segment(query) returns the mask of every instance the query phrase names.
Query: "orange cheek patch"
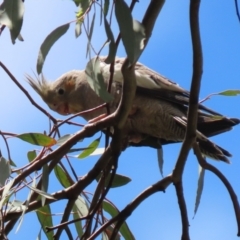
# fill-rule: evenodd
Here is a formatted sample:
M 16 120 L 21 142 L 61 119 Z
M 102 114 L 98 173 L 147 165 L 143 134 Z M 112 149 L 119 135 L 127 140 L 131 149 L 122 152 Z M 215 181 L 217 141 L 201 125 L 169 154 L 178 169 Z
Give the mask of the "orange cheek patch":
M 66 81 L 65 86 L 65 90 L 68 92 L 70 92 L 75 89 L 75 83 L 74 79 L 68 79 L 68 81 Z

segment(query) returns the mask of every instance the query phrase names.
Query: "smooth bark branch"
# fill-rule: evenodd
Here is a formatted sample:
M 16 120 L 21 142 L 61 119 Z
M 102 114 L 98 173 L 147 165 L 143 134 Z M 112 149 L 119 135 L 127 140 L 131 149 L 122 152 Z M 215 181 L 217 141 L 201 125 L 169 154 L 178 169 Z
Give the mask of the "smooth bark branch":
M 186 203 L 184 197 L 183 190 L 182 181 L 180 181 L 174 184 L 175 186 L 177 196 L 180 210 L 181 214 L 182 228 L 182 235 L 181 239 L 184 240 L 190 240 L 189 233 L 189 223 L 188 219 Z
M 216 175 L 222 182 L 226 188 L 231 198 L 232 203 L 233 205 L 237 223 L 238 227 L 238 231 L 237 236 L 240 236 L 240 209 L 238 199 L 236 194 L 233 188 L 229 182 L 223 174 L 216 168 L 207 162 L 205 160 L 202 156 L 202 154 L 200 150 L 199 146 L 196 141 L 193 145 L 195 156 L 196 154 L 199 163 L 202 168 L 208 170 Z
M 179 156 L 176 163 L 175 168 L 173 172 L 173 178 L 174 182 L 181 181 L 182 176 L 187 157 L 190 149 L 196 137 L 197 116 L 199 95 L 201 80 L 203 69 L 203 60 L 201 42 L 199 26 L 199 14 L 200 0 L 190 0 L 190 27 L 192 40 L 193 54 L 193 70 L 191 87 L 190 94 L 189 105 L 187 126 L 185 138 L 182 145 Z

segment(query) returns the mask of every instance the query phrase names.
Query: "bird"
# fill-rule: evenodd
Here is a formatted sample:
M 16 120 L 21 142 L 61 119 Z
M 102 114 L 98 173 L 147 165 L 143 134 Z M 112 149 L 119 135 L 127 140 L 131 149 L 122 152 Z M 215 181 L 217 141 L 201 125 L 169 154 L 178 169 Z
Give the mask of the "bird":
M 135 73 L 137 86 L 135 96 L 132 107 L 123 129 L 126 134 L 129 144 L 134 146 L 151 145 L 151 143 L 157 141 L 162 145 L 173 143 L 182 142 L 185 136 L 190 93 L 179 85 L 144 65 L 139 62 L 135 63 Z M 72 70 L 62 75 L 56 80 L 52 82 L 45 79 L 43 75 L 37 79 L 32 78 L 30 75 L 26 75 L 27 81 L 49 107 L 52 110 L 62 115 L 74 114 L 95 108 L 105 102 L 92 88 L 88 80 L 90 74 L 88 69 L 94 62 L 98 63 L 99 73 L 103 78 L 105 89 L 108 86 L 110 73 L 110 64 L 106 64 L 106 57 L 102 56 L 98 56 L 90 60 L 85 70 Z M 199 103 L 198 110 L 198 118 L 196 134 L 196 139 L 203 155 L 215 160 L 219 160 L 228 163 L 231 155 L 228 151 L 208 139 L 211 137 L 223 133 L 232 129 L 232 127 L 240 123 L 240 119 L 236 118 L 229 118 Z M 110 93 L 112 98 L 109 104 L 110 113 L 113 113 L 117 108 L 121 98 L 122 87 L 123 83 L 123 76 L 121 72 L 121 68 L 125 58 L 115 57 L 113 80 Z M 90 121 L 108 113 L 106 108 L 98 108 L 94 110 L 86 112 L 80 115 L 86 120 Z

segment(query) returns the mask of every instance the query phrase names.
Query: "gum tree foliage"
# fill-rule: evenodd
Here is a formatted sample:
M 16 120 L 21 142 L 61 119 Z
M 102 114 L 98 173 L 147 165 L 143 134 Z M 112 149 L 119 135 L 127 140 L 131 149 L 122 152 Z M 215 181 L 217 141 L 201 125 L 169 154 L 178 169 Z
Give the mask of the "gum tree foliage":
M 106 120 L 95 124 L 87 124 L 74 134 L 60 135 L 61 126 L 71 123 L 77 125 L 76 116 L 71 117 L 59 122 L 46 110 L 40 107 L 14 77 L 4 63 L 0 62 L 1 67 L 15 83 L 26 95 L 33 105 L 41 111 L 50 121 L 50 129 L 46 130 L 45 134 L 32 132 L 19 135 L 13 133 L 1 132 L 1 136 L 5 142 L 5 147 L 9 154 L 3 157 L 0 151 L 0 227 L 0 239 L 7 239 L 14 226 L 21 227 L 25 214 L 35 211 L 41 226 L 38 238 L 41 239 L 41 230 L 50 239 L 61 239 L 64 230 L 69 239 L 94 239 L 100 235 L 105 239 L 135 239 L 125 220 L 132 214 L 139 204 L 156 192 L 163 191 L 172 184 L 175 188 L 182 220 L 182 239 L 190 239 L 187 210 L 183 192 L 182 179 L 189 149 L 194 148 L 195 154 L 201 168 L 196 199 L 196 212 L 199 204 L 204 180 L 204 173 L 207 169 L 217 176 L 224 184 L 230 194 L 239 228 L 240 219 L 239 204 L 233 189 L 228 181 L 220 171 L 207 162 L 201 155 L 195 139 L 197 104 L 202 71 L 202 54 L 199 27 L 199 12 L 200 0 L 191 0 L 189 5 L 190 23 L 193 51 L 193 72 L 190 108 L 188 119 L 192 124 L 187 127 L 186 137 L 172 173 L 151 185 L 120 211 L 107 197 L 107 193 L 113 188 L 124 186 L 130 182 L 131 178 L 116 173 L 119 159 L 122 151 L 121 130 L 130 109 L 135 90 L 134 78 L 128 79 L 128 75 L 132 73 L 136 62 L 144 50 L 153 31 L 155 22 L 164 4 L 164 0 L 155 0 L 149 1 L 149 5 L 141 21 L 135 20 L 131 13 L 136 1 L 132 0 L 129 7 L 124 0 L 111 1 L 107 0 L 96 1 L 92 0 L 73 0 L 76 7 L 75 21 L 60 26 L 53 30 L 45 39 L 40 47 L 36 68 L 38 74 L 41 74 L 47 56 L 56 41 L 65 34 L 73 34 L 68 31 L 70 24 L 75 24 L 75 37 L 82 37 L 81 33 L 84 31 L 87 37 L 86 55 L 90 59 L 92 55 L 100 55 L 102 48 L 108 48 L 108 54 L 106 62 L 114 66 L 114 61 L 120 40 L 122 41 L 126 52 L 126 61 L 122 69 L 124 80 L 124 88 L 121 105 L 115 114 Z M 0 7 L 0 17 L 1 35 L 10 30 L 12 43 L 15 44 L 16 39 L 23 40 L 20 32 L 23 23 L 24 9 L 24 0 L 4 0 Z M 11 136 L 38 146 L 38 151 L 34 150 L 26 153 L 26 166 L 17 166 L 11 158 L 11 150 L 8 145 L 8 139 Z M 76 152 L 78 159 L 87 158 L 92 154 L 100 154 L 99 159 L 85 175 L 79 176 L 77 170 L 72 167 L 68 155 Z M 88 146 L 79 148 L 74 146 L 79 142 L 110 126 L 114 126 L 114 133 L 111 139 L 107 133 L 105 139 L 105 149 L 99 148 L 100 137 L 96 139 Z M 107 102 L 112 99 L 102 81 L 102 77 L 96 64 L 86 70 L 92 73 L 91 78 L 98 87 L 97 94 Z M 92 45 L 92 36 L 97 24 L 103 24 L 105 30 L 106 40 L 101 49 L 95 50 Z M 52 218 L 52 205 L 64 199 L 66 200 L 62 205 L 63 212 L 59 223 L 54 225 Z M 49 182 L 52 177 L 61 185 L 49 194 L 48 190 Z M 115 18 L 120 30 L 119 35 L 115 38 L 112 30 L 111 23 Z M 162 172 L 161 145 L 149 142 L 148 145 L 158 149 L 160 167 Z M 28 195 L 24 201 L 18 200 L 18 193 L 24 189 L 28 191 Z M 94 192 L 89 193 L 86 188 L 94 181 L 98 181 Z M 222 95 L 237 95 L 240 91 L 234 90 L 218 93 Z M 101 16 L 100 20 L 95 18 L 97 13 Z M 126 92 L 130 97 L 126 98 Z

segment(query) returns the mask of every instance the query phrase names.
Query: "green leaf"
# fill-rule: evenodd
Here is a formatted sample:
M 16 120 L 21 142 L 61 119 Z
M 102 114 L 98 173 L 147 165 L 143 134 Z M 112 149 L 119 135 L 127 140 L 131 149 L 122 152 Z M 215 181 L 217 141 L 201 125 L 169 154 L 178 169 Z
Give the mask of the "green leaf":
M 95 21 L 95 14 L 94 12 L 93 16 L 89 32 L 87 33 L 88 43 L 87 45 L 86 58 L 90 52 L 91 42 L 92 35 Z
M 157 151 L 158 162 L 161 175 L 163 178 L 163 166 L 164 162 L 163 155 L 163 148 L 161 147 L 162 148 L 158 148 Z
M 33 191 L 44 197 L 48 199 L 51 199 L 56 200 L 52 195 L 47 193 L 47 192 L 40 190 L 32 186 L 28 185 L 26 186 L 31 189 Z
M 197 210 L 199 206 L 202 193 L 204 185 L 204 178 L 205 170 L 201 167 L 199 165 L 199 174 L 198 185 L 196 199 L 195 204 L 194 215 L 196 215 Z
M 0 23 L 1 25 L 5 25 L 9 28 L 11 35 L 12 43 L 14 44 L 16 39 L 20 34 L 21 27 L 22 27 L 24 11 L 24 5 L 22 0 L 4 0 L 0 7 Z
M 46 163 L 43 167 L 42 176 L 42 182 L 41 189 L 43 192 L 47 192 L 48 191 L 49 177 L 49 169 L 47 164 Z M 45 196 L 42 196 L 41 198 L 42 204 L 43 207 L 45 204 L 45 200 L 46 200 Z
M 47 232 L 46 231 L 45 227 L 48 226 L 48 227 L 52 227 L 53 225 L 51 210 L 50 206 L 48 205 L 47 205 L 40 208 L 36 211 L 37 216 L 40 223 L 44 232 L 46 235 L 48 240 L 53 240 L 54 238 L 54 233 L 53 231 Z
M 11 171 L 10 165 L 9 161 L 8 161 L 3 157 L 1 155 L 0 160 L 0 188 L 4 186 L 7 179 L 10 177 Z
M 83 230 L 81 221 L 76 221 L 74 222 L 76 230 L 78 234 L 78 237 L 80 240 L 83 234 Z M 80 216 L 77 208 L 74 204 L 73 209 L 73 213 L 74 211 L 73 215 L 73 219 L 76 219 L 74 220 L 81 218 L 81 214 Z
M 58 165 L 57 164 L 54 168 L 54 172 L 58 180 L 64 188 L 68 188 L 69 187 L 74 183 L 70 177 L 69 179 L 69 175 Z
M 82 18 L 86 12 L 86 10 L 90 7 L 90 3 L 93 1 L 90 0 L 74 0 L 78 3 L 79 7 L 79 10 L 76 15 L 77 19 L 79 20 L 83 20 Z
M 109 102 L 113 100 L 113 96 L 108 92 L 106 88 L 107 88 L 105 82 L 104 84 L 104 80 L 100 67 L 100 62 L 98 57 L 95 57 L 88 62 L 85 72 L 87 77 L 87 80 L 90 86 L 98 96 L 104 100 L 105 102 Z
M 76 21 L 75 30 L 75 37 L 77 38 L 81 35 L 82 31 L 81 32 L 82 21 L 78 21 L 77 23 Z
M 78 158 L 82 159 L 87 157 L 93 152 L 94 152 L 97 147 L 98 147 L 101 137 L 98 138 L 91 143 L 87 148 L 87 149 L 82 152 L 78 157 Z
M 29 162 L 33 161 L 36 157 L 37 155 L 35 150 L 31 150 L 33 151 L 29 151 L 27 154 L 27 155 Z
M 236 96 L 240 94 L 240 90 L 228 90 L 218 93 L 218 95 L 229 96 Z
M 104 2 L 104 6 L 103 13 L 104 11 L 104 16 L 107 16 L 109 8 L 109 0 L 105 0 Z
M 103 203 L 103 209 L 113 217 L 115 217 L 119 212 L 119 210 L 111 203 L 104 200 Z M 127 222 L 124 222 L 121 227 L 120 230 L 120 232 L 125 239 L 130 240 L 135 240 L 135 238 L 129 228 L 127 224 L 125 223 Z
M 109 52 L 107 58 L 105 60 L 106 63 L 109 64 L 114 61 L 116 54 L 116 50 L 117 50 L 113 34 L 109 24 L 106 18 L 107 17 L 104 17 L 104 21 L 105 31 L 108 38 L 108 41 L 110 41 L 109 48 Z
M 38 53 L 37 66 L 37 72 L 39 75 L 42 71 L 42 68 L 45 61 L 45 59 L 49 51 L 53 45 L 60 37 L 66 33 L 69 28 L 70 24 L 69 23 L 64 25 L 63 25 L 57 28 L 50 33 L 46 38 L 42 44 L 40 48 L 39 55 Z
M 57 143 L 56 140 L 50 137 L 40 133 L 26 133 L 18 135 L 16 137 L 22 140 L 32 144 L 46 147 L 50 147 L 56 144 Z
M 57 145 L 61 146 L 62 145 L 74 135 L 72 134 L 67 134 L 61 137 L 57 140 Z
M 135 20 L 133 20 L 131 12 L 124 0 L 119 0 L 115 2 L 115 13 L 116 17 L 119 27 L 124 47 L 128 57 L 129 61 L 132 63 L 136 62 L 144 48 L 145 32 L 143 25 L 139 22 Z
M 123 186 L 129 183 L 132 180 L 128 177 L 123 175 L 117 174 L 116 173 L 112 182 L 111 188 L 114 188 Z M 106 179 L 105 182 L 105 186 L 108 186 L 108 184 L 112 175 L 113 174 L 109 174 Z M 101 176 L 100 175 L 95 179 L 98 181 L 99 181 Z
M 89 209 L 87 204 L 85 200 L 85 199 L 80 196 L 79 196 L 77 200 L 75 201 L 75 205 L 77 209 L 79 216 L 82 217 L 87 216 L 89 212 Z

